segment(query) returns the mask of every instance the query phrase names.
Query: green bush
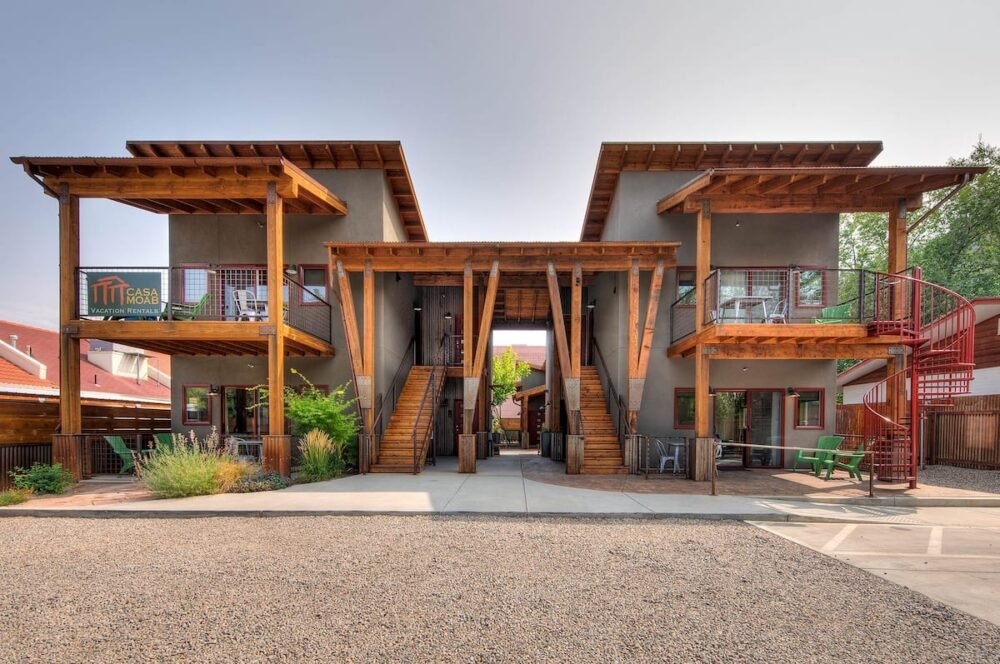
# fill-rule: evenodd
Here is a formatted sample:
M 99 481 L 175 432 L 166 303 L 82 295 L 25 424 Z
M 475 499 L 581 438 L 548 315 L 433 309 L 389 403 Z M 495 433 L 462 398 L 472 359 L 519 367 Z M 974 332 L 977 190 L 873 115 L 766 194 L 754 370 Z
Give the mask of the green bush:
M 0 492 L 0 507 L 3 507 L 22 503 L 30 499 L 33 495 L 30 490 L 17 488 L 13 488 L 2 492 Z
M 175 436 L 173 448 L 159 450 L 137 463 L 137 475 L 156 497 L 169 498 L 216 494 L 229 491 L 244 479 L 261 471 L 258 465 L 236 458 L 234 444 L 221 445 L 218 434 L 214 428 L 212 433 L 201 442 L 191 433 L 189 437 Z
M 357 445 L 358 419 L 355 410 L 355 400 L 347 398 L 348 382 L 328 393 L 318 388 L 301 373 L 292 368 L 292 373 L 300 377 L 305 385 L 301 388 L 286 386 L 284 391 L 285 411 L 291 426 L 293 436 L 302 437 L 315 430 L 323 431 L 342 449 L 341 460 L 346 465 L 357 466 Z M 262 407 L 267 404 L 268 393 L 266 387 L 257 387 L 261 397 L 260 403 Z
M 16 488 L 43 494 L 60 494 L 75 483 L 72 474 L 62 468 L 61 464 L 47 464 L 35 463 L 29 469 L 17 468 L 10 473 L 13 483 Z
M 334 440 L 324 431 L 313 429 L 300 439 L 299 448 L 301 456 L 300 473 L 301 479 L 306 482 L 313 482 L 327 480 L 342 474 L 345 466 L 344 459 L 345 444 Z
M 283 477 L 278 472 L 262 472 L 243 478 L 235 483 L 229 491 L 233 493 L 245 493 L 277 490 L 287 488 L 290 484 L 289 480 Z

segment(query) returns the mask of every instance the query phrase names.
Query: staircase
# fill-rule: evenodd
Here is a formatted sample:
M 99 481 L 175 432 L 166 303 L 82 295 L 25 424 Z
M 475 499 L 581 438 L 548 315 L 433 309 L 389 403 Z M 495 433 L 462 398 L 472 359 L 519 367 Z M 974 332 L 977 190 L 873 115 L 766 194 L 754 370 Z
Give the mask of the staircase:
M 597 368 L 593 366 L 581 366 L 581 408 L 582 430 L 584 438 L 584 456 L 581 472 L 585 474 L 620 474 L 627 473 L 627 468 L 624 464 L 623 453 L 617 430 L 608 409 L 607 400 Z
M 916 268 L 913 275 L 876 273 L 875 320 L 869 325 L 873 333 L 895 333 L 902 337 L 909 353 L 898 357 L 895 371 L 873 387 L 863 398 L 865 442 L 874 453 L 873 460 L 877 477 L 885 481 L 907 481 L 915 488 L 918 463 L 918 432 L 921 412 L 926 409 L 950 407 L 952 397 L 968 393 L 973 374 L 975 310 L 967 299 L 942 287 L 921 280 L 920 269 Z M 887 406 L 891 396 L 899 405 L 891 409 Z
M 445 373 L 444 366 L 417 366 L 410 369 L 388 425 L 380 441 L 377 461 L 370 468 L 370 472 L 395 473 L 417 473 L 422 470 L 427 456 L 439 403 L 443 392 Z

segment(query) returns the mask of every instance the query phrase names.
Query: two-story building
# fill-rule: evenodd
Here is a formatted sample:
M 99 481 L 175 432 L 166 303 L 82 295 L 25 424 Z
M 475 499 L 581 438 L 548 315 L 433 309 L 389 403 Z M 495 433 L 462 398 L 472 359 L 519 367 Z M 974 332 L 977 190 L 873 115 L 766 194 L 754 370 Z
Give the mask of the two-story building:
M 909 218 L 929 191 L 962 186 L 984 169 L 957 167 L 871 167 L 882 143 L 635 143 L 602 145 L 580 239 L 572 242 L 430 242 L 401 146 L 390 142 L 184 142 L 128 142 L 128 158 L 14 158 L 59 201 L 63 411 L 61 433 L 54 439 L 54 456 L 73 466 L 80 455 L 79 380 L 72 367 L 83 337 L 119 342 L 172 354 L 175 429 L 208 429 L 262 438 L 266 464 L 288 474 L 293 458 L 280 393 L 296 369 L 316 384 L 334 387 L 350 381 L 361 411 L 361 471 L 419 472 L 428 456 L 458 454 L 460 472 L 476 471 L 476 434 L 489 430 L 490 332 L 507 327 L 548 329 L 544 388 L 545 426 L 565 434 L 567 473 L 614 473 L 634 470 L 639 442 L 645 435 L 689 435 L 691 477 L 707 480 L 716 464 L 774 468 L 791 462 L 781 447 L 813 444 L 818 434 L 833 432 L 836 358 L 885 358 L 891 370 L 872 394 L 870 445 L 881 452 L 876 462 L 884 478 L 915 481 L 912 412 L 968 388 L 972 325 L 967 302 L 908 271 L 905 242 Z M 79 206 L 80 197 L 102 197 L 170 216 L 169 265 L 162 268 L 88 267 L 79 265 Z M 888 213 L 889 273 L 838 269 L 838 214 L 856 211 Z M 269 386 L 270 408 L 256 408 L 254 385 Z

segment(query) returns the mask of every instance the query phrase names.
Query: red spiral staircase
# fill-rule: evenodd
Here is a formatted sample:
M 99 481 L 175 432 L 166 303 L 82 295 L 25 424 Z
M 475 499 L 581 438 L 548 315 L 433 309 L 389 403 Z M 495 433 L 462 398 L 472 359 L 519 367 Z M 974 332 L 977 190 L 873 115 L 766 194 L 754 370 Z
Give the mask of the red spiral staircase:
M 902 341 L 899 348 L 887 365 L 887 375 L 864 396 L 864 437 L 869 450 L 873 451 L 872 460 L 877 479 L 884 481 L 906 481 L 914 488 L 917 480 L 919 423 L 924 409 L 950 407 L 952 397 L 968 393 L 973 374 L 975 310 L 967 299 L 945 288 L 922 280 L 919 267 L 910 274 L 873 273 L 869 330 L 873 334 L 901 336 Z

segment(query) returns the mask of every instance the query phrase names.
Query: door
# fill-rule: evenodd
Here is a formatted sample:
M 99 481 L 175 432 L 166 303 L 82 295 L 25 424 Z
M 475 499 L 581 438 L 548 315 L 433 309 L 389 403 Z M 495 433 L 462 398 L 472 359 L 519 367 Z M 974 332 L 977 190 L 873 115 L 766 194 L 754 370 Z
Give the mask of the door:
M 454 366 L 459 366 L 464 364 L 464 316 L 460 314 L 454 316 L 451 339 L 450 358 L 450 364 Z
M 457 456 L 459 448 L 459 437 L 463 432 L 463 399 L 455 399 L 453 403 L 453 434 L 454 452 Z
M 748 442 L 759 445 L 781 446 L 783 437 L 783 412 L 784 392 L 776 390 L 749 390 Z M 773 449 L 749 448 L 747 455 L 747 465 L 751 467 L 781 467 L 783 463 L 783 450 L 777 447 Z
M 712 401 L 714 413 L 714 433 L 722 447 L 722 453 L 717 459 L 717 464 L 720 469 L 744 468 L 745 464 L 745 448 L 733 444 L 746 444 L 747 418 L 747 394 L 743 391 L 721 391 L 717 390 Z
M 256 390 L 250 387 L 226 386 L 224 390 L 223 429 L 224 434 L 244 437 L 259 438 L 267 431 L 267 414 L 265 408 L 258 406 L 258 394 Z
M 528 412 L 528 423 L 529 445 L 540 445 L 540 432 L 544 424 L 545 415 L 544 408 L 534 408 Z

